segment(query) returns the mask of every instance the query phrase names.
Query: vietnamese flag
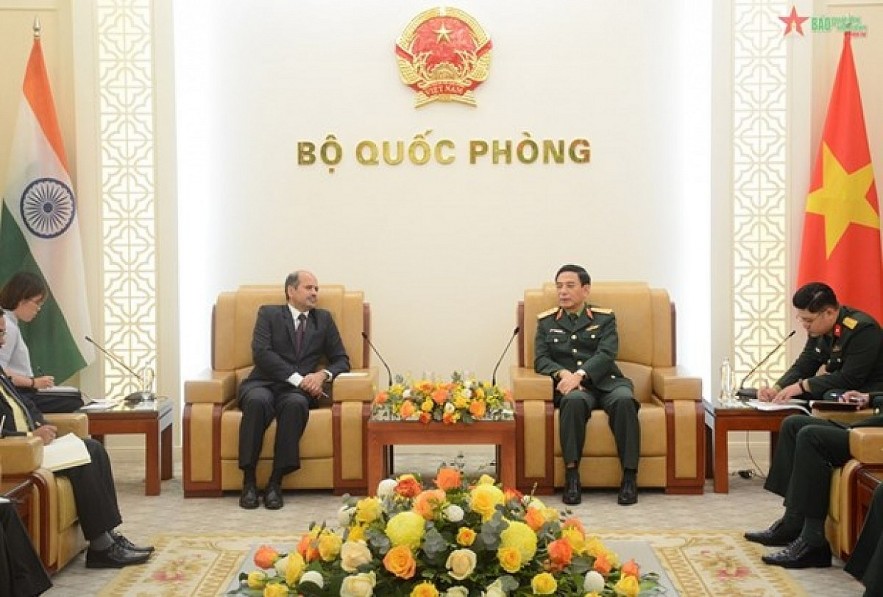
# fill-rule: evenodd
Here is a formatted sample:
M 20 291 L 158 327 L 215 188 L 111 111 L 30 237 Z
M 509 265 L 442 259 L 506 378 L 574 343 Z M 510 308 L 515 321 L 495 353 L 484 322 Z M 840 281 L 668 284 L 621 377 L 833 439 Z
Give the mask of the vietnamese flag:
M 825 282 L 833 288 L 840 302 L 868 313 L 883 324 L 883 264 L 881 260 L 880 216 L 860 93 L 853 57 L 850 33 L 844 34 L 844 42 L 819 149 L 811 177 L 810 190 L 807 198 L 797 286 L 814 281 Z

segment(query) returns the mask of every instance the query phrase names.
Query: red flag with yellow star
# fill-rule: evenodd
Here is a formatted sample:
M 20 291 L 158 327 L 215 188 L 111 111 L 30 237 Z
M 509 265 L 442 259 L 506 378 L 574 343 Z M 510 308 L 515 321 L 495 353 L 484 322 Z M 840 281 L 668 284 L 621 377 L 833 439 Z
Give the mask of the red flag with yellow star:
M 810 190 L 807 200 L 797 285 L 815 281 L 825 282 L 833 288 L 841 303 L 863 310 L 883 323 L 883 263 L 881 259 L 880 216 L 860 93 L 853 57 L 850 34 L 844 34 L 844 43 L 830 101 L 819 150 L 811 177 Z

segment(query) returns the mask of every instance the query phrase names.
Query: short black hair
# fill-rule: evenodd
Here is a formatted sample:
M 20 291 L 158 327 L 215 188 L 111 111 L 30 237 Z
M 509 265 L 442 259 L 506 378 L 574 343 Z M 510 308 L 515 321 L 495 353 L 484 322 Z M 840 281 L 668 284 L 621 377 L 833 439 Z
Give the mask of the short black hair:
M 796 309 L 809 311 L 811 313 L 818 313 L 830 307 L 836 309 L 840 306 L 834 290 L 827 284 L 820 282 L 812 282 L 804 285 L 795 292 L 792 299 L 792 304 Z
M 297 270 L 287 275 L 284 286 L 284 292 L 286 303 L 288 300 L 287 289 L 289 286 L 293 287 L 297 289 L 300 283 L 300 276 L 301 270 Z
M 555 281 L 562 273 L 569 272 L 576 273 L 579 278 L 581 286 L 590 285 L 591 283 L 591 278 L 585 268 L 579 265 L 571 264 L 565 264 L 559 268 L 555 276 Z
M 45 299 L 48 295 L 48 288 L 45 282 L 39 275 L 30 272 L 22 271 L 16 273 L 5 283 L 0 291 L 0 306 L 7 310 L 15 310 L 22 302 L 39 297 Z

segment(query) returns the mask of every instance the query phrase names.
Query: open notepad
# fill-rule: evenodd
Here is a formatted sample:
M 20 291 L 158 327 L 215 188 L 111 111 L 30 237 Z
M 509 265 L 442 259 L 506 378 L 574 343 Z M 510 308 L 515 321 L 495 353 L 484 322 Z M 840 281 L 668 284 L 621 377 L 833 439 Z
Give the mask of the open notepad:
M 793 399 L 787 402 L 776 403 L 770 402 L 766 402 L 754 399 L 747 402 L 753 408 L 763 411 L 799 410 L 807 414 L 811 414 L 806 401 L 801 399 Z
M 54 472 L 90 463 L 91 459 L 85 444 L 82 439 L 72 433 L 69 433 L 56 439 L 49 444 L 43 447 L 43 460 L 41 466 Z

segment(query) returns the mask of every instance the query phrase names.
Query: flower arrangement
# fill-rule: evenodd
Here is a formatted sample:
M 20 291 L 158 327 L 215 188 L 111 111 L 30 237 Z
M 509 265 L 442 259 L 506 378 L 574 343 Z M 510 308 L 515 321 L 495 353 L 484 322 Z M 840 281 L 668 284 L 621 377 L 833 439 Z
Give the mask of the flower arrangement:
M 656 573 L 642 575 L 635 560 L 623 562 L 596 537 L 587 534 L 579 519 L 566 517 L 534 497 L 498 486 L 487 474 L 473 484 L 467 483 L 458 468 L 440 467 L 433 488 L 426 488 L 418 475 L 406 474 L 380 482 L 376 497 L 346 499 L 339 512 L 340 531 L 314 524 L 287 555 L 265 546 L 257 550 L 253 561 L 259 569 L 240 576 L 241 589 L 233 593 L 280 597 L 290 595 L 331 595 L 345 597 L 397 596 L 424 597 L 518 597 L 530 595 L 615 596 L 633 597 L 661 591 Z
M 378 393 L 372 402 L 372 419 L 377 420 L 415 420 L 425 424 L 435 420 L 449 425 L 461 422 L 468 424 L 478 420 L 510 420 L 514 417 L 511 396 L 508 390 L 502 390 L 496 385 L 464 376 L 454 371 L 450 382 L 439 382 L 423 379 L 418 381 L 406 380 L 400 375 L 396 377 L 395 382 L 389 389 Z

